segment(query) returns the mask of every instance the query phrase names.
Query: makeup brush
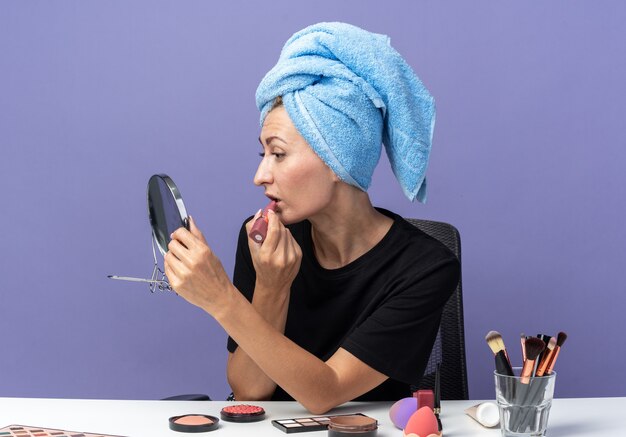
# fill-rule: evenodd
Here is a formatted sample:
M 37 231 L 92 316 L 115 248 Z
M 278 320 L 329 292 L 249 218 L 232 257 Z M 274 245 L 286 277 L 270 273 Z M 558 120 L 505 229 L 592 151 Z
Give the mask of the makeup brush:
M 551 337 L 551 336 L 543 334 L 537 334 L 537 336 L 535 336 L 545 342 L 546 348 L 539 356 L 536 361 L 536 367 L 542 360 L 544 356 L 547 352 L 547 345 Z M 533 375 L 534 377 L 534 372 Z
M 535 362 L 541 352 L 545 349 L 546 345 L 540 338 L 531 337 L 526 339 L 525 346 L 525 350 L 527 359 L 524 363 L 520 377 L 520 382 L 523 384 L 529 384 L 531 375 L 534 368 Z
M 553 356 L 548 364 L 547 369 L 545 373 L 547 375 L 551 374 L 554 368 L 555 363 L 558 356 L 561 348 L 563 344 L 567 338 L 567 334 L 564 332 L 558 332 L 555 349 Z
M 488 343 L 494 354 L 501 350 L 506 351 L 505 345 L 501 335 L 498 331 L 492 331 L 487 332 L 485 339 Z M 508 358 L 508 353 L 507 355 L 505 351 L 505 354 Z
M 545 364 L 539 363 L 537 375 L 538 376 L 546 376 L 551 374 L 561 345 L 564 343 L 568 336 L 563 332 L 559 332 L 555 340 L 553 336 L 549 342 L 548 350 L 551 342 L 554 345 L 553 350 L 546 353 L 541 361 L 547 361 L 547 367 L 544 373 L 540 375 L 539 372 Z M 524 398 L 523 405 L 527 404 L 528 399 L 530 405 L 535 405 L 539 400 L 548 383 L 548 378 L 541 378 L 527 394 Z M 534 419 L 534 415 L 528 410 L 526 414 L 522 415 L 521 420 L 516 421 L 516 428 L 511 428 L 522 430 L 527 428 Z
M 549 364 L 555 352 L 555 348 L 557 343 L 557 337 L 551 337 L 547 344 L 546 349 L 540 358 L 538 368 L 537 366 L 536 376 L 539 377 L 543 376 L 545 374 Z
M 522 358 L 522 365 L 526 360 L 526 356 L 525 345 L 526 337 L 524 333 L 521 333 L 520 340 L 521 344 Z
M 514 374 L 508 358 L 502 337 L 497 331 L 489 331 L 486 336 L 485 339 L 495 356 L 495 364 L 497 373 L 502 375 L 513 376 Z

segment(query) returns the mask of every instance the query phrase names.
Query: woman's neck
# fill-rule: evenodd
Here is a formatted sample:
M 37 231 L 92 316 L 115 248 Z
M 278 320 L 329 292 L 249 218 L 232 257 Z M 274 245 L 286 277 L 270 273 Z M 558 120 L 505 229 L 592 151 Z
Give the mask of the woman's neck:
M 343 195 L 339 195 L 324 211 L 309 219 L 312 225 L 311 234 L 315 256 L 322 267 L 329 269 L 334 269 L 342 267 L 352 262 L 370 250 L 383 239 L 393 224 L 393 220 L 377 211 L 371 204 L 369 197 L 366 193 L 356 189 L 352 189 Z

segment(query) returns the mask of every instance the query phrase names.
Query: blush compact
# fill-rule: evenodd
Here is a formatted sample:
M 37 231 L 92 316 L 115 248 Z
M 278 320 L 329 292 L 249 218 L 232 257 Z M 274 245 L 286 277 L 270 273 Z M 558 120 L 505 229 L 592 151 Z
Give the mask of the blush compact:
M 249 422 L 254 422 L 262 420 L 265 418 L 265 410 L 262 408 L 257 406 L 244 404 L 239 404 L 225 407 L 221 409 L 220 415 L 222 419 L 226 421 L 242 423 Z
M 186 414 L 188 415 L 174 416 L 169 418 L 169 426 L 171 430 L 188 433 L 196 433 L 212 431 L 218 428 L 219 419 L 215 417 L 201 414 Z

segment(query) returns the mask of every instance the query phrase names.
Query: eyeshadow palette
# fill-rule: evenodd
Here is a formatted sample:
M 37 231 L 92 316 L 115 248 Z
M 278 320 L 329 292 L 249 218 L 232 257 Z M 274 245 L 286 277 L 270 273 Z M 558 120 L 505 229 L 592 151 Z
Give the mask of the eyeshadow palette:
M 365 416 L 363 413 L 354 413 L 352 414 L 338 415 L 301 418 L 297 418 L 276 420 L 272 420 L 272 424 L 277 428 L 286 433 L 294 433 L 327 430 L 331 417 L 360 415 Z
M 116 436 L 105 434 L 82 432 L 70 431 L 55 429 L 49 429 L 45 428 L 19 425 L 10 425 L 0 429 L 0 437 L 124 437 L 122 436 Z

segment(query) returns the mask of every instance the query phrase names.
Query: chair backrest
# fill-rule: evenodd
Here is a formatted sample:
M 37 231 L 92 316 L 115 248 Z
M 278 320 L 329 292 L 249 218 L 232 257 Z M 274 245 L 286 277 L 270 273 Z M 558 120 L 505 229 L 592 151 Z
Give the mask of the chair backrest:
M 435 388 L 435 375 L 437 363 L 441 363 L 440 370 L 440 377 L 441 399 L 446 400 L 469 400 L 465 349 L 462 292 L 462 280 L 460 279 L 457 288 L 444 307 L 440 328 L 423 377 L 419 385 L 414 389 L 425 388 Z M 406 218 L 406 220 L 430 236 L 437 239 L 453 252 L 461 263 L 461 246 L 459 232 L 455 227 L 447 223 L 426 220 Z

